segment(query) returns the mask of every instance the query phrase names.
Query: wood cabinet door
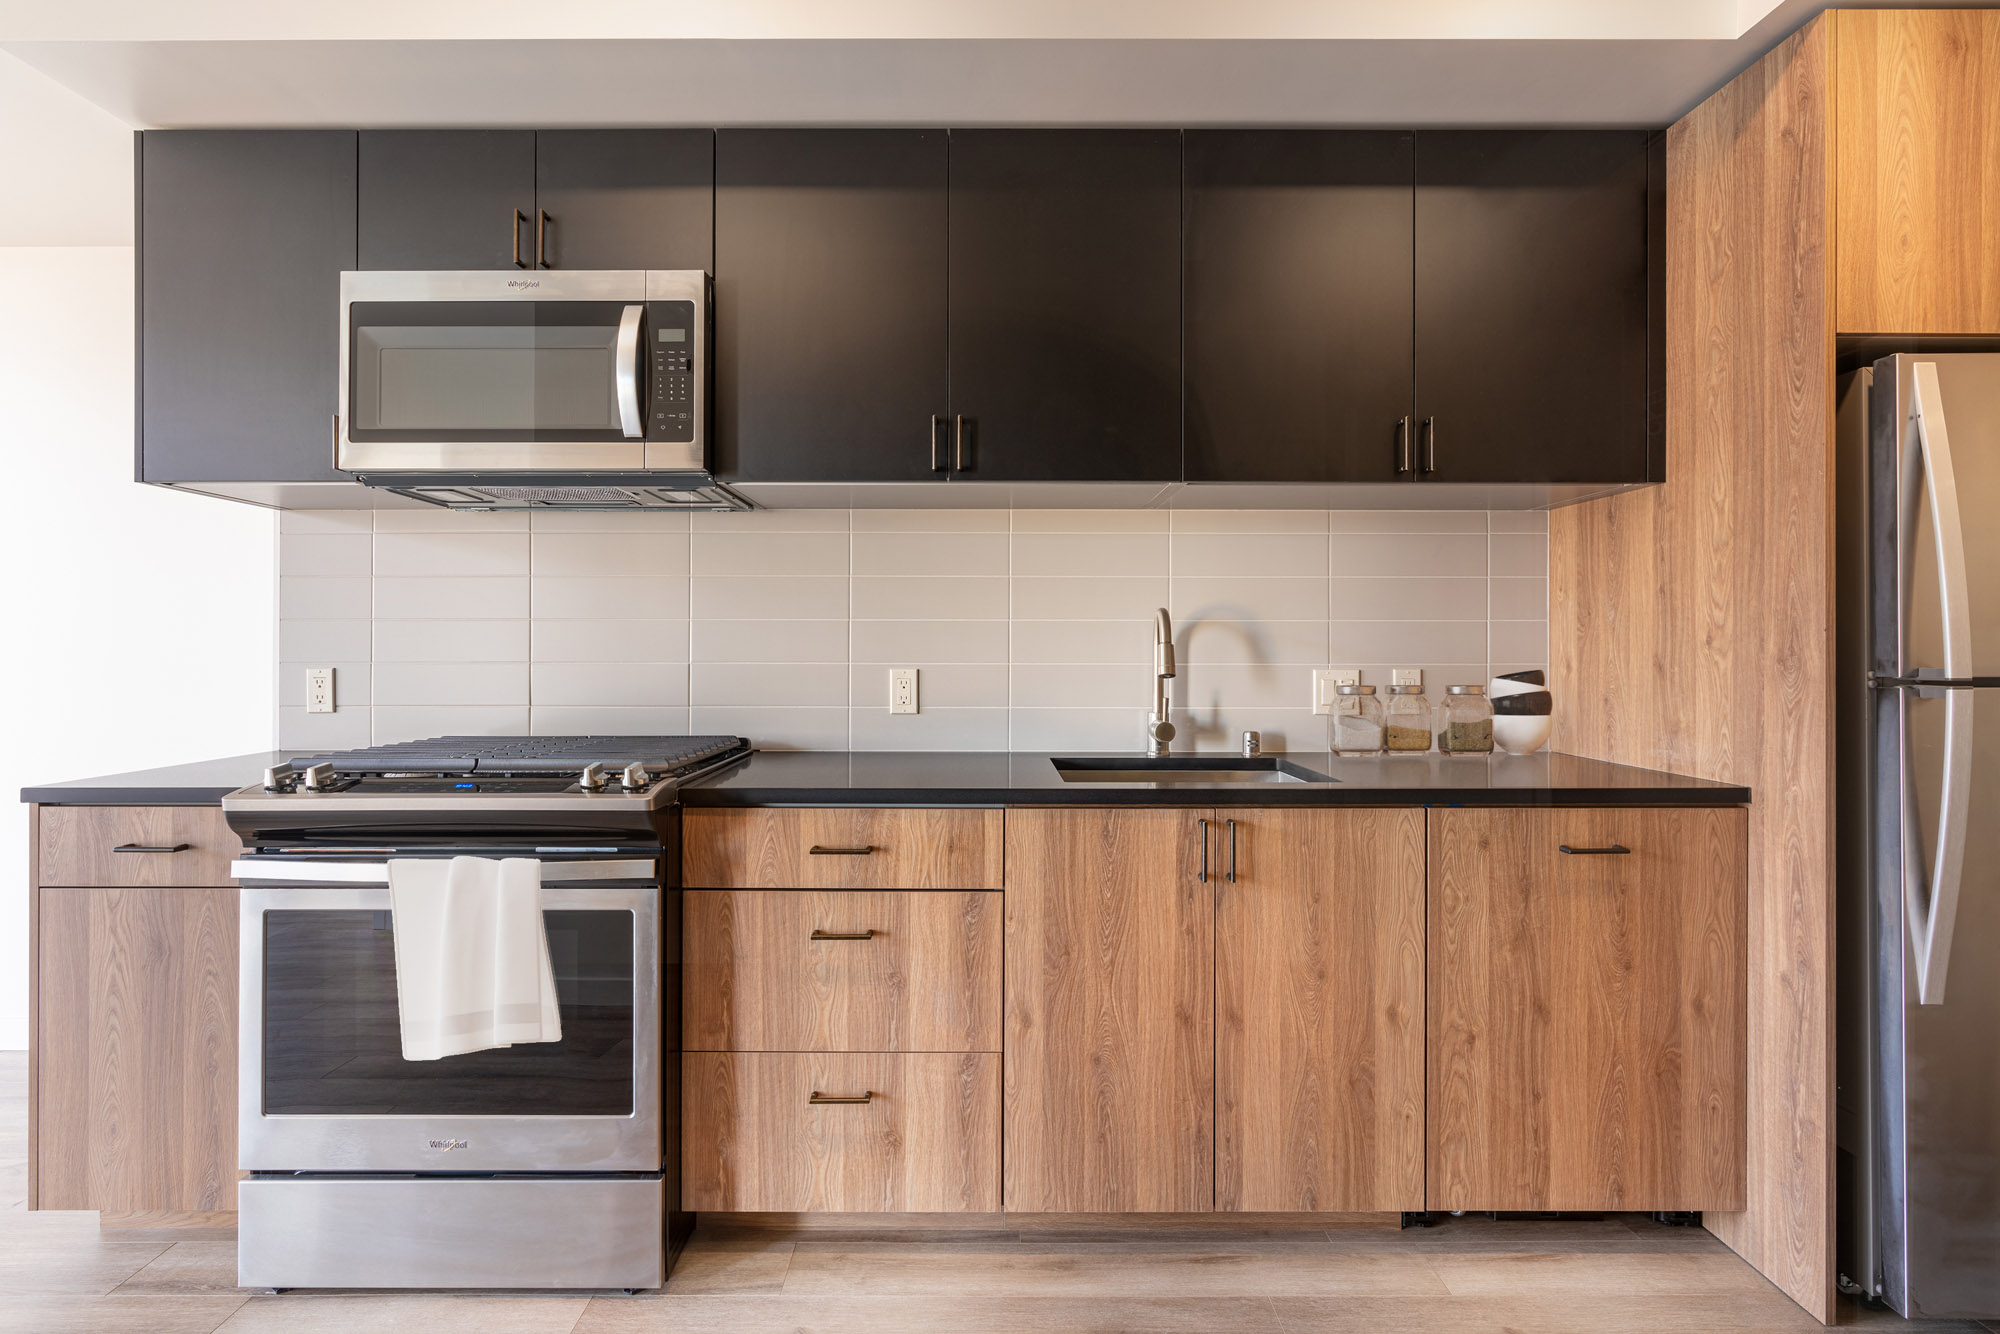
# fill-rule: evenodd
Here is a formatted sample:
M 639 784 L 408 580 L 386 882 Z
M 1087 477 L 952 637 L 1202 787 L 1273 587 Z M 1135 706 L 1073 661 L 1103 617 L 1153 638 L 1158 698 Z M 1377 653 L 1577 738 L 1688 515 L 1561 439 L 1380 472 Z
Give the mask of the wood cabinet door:
M 1835 10 L 1835 189 L 1836 327 L 1840 333 L 2000 335 L 2000 11 L 1970 8 L 1951 10 Z
M 946 134 L 940 130 L 721 130 L 716 146 L 716 461 L 718 474 L 731 481 L 943 481 L 932 421 L 948 412 L 946 304 Z
M 218 888 L 38 889 L 33 1208 L 118 1211 L 216 1212 L 236 1209 L 238 890 Z
M 1005 1076 L 1005 1206 L 1009 1211 L 1184 1212 L 1213 1209 L 1214 897 L 1212 876 L 1202 876 L 1201 838 L 1214 812 L 1192 810 L 1073 808 L 1009 810 L 1007 817 Z
M 1398 427 L 1412 411 L 1412 283 L 1413 135 L 1408 131 L 1190 130 L 1185 137 L 1184 234 L 1187 480 L 1239 482 L 1384 482 L 1407 478 Z
M 356 134 L 352 131 L 145 131 L 138 147 L 138 477 L 145 481 L 347 481 L 331 467 L 331 420 L 338 407 L 339 273 L 356 266 Z
M 712 270 L 713 260 L 714 133 L 695 129 L 540 130 L 536 135 L 535 154 L 538 257 L 547 268 L 581 270 Z
M 1216 1208 L 1252 1211 L 1384 1211 L 1424 1209 L 1424 983 L 1425 813 L 1420 809 L 1292 809 L 1219 810 L 1216 867 Z
M 359 135 L 358 268 L 377 270 L 461 270 L 533 267 L 536 132 L 529 130 L 367 130 Z
M 1643 131 L 1418 131 L 1415 152 L 1415 405 L 1419 480 L 1448 482 L 1615 482 L 1648 480 L 1649 140 Z
M 1734 1210 L 1745 1201 L 1746 813 L 1740 809 L 1560 810 L 1459 808 L 1430 811 L 1428 1208 L 1520 1210 Z
M 949 205 L 950 411 L 967 419 L 969 433 L 954 454 L 954 474 L 974 481 L 1178 481 L 1182 476 L 1180 204 L 1180 135 L 1173 130 L 976 130 L 951 133 Z

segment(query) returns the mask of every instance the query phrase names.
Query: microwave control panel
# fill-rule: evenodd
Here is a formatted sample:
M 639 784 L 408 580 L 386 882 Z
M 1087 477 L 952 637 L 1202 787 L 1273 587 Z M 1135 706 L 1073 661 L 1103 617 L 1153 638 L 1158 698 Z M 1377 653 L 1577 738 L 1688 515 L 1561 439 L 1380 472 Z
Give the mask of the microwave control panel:
M 666 442 L 692 442 L 695 438 L 697 380 L 697 304 L 692 301 L 657 300 L 649 302 L 652 394 L 647 439 Z

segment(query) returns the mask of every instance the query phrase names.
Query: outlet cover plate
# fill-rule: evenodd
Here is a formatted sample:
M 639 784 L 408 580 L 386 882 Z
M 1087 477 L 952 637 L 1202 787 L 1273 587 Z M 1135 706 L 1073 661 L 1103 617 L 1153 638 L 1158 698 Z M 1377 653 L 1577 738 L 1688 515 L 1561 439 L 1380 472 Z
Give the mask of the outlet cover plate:
M 306 713 L 332 713 L 336 711 L 334 681 L 335 669 L 331 667 L 307 668 L 307 692 Z
M 1421 688 L 1423 684 L 1423 676 L 1422 669 L 1416 668 L 1394 668 L 1392 672 L 1392 686 L 1400 686 L 1413 685 Z
M 915 714 L 919 712 L 918 685 L 918 668 L 890 669 L 890 710 L 892 714 Z
M 1324 715 L 1333 714 L 1337 697 L 1337 686 L 1360 683 L 1360 673 L 1358 669 L 1344 668 L 1314 669 L 1313 678 L 1313 713 Z

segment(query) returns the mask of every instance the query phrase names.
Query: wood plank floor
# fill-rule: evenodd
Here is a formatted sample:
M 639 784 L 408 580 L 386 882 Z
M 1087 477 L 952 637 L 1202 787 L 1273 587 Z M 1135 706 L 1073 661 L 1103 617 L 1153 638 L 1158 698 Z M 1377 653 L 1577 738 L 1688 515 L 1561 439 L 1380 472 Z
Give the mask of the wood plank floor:
M 1542 1223 L 1456 1218 L 1430 1230 L 1315 1225 L 1296 1218 L 1218 1226 L 1017 1217 L 914 1230 L 849 1218 L 800 1229 L 761 1219 L 704 1224 L 663 1292 L 627 1298 L 576 1293 L 468 1295 L 297 1292 L 271 1297 L 236 1290 L 232 1230 L 101 1228 L 95 1214 L 25 1211 L 25 1057 L 0 1052 L 0 1332 L 27 1334 L 598 1334 L 1022 1334 L 1067 1331 L 1229 1334 L 1600 1334 L 1605 1331 L 1789 1334 L 1821 1327 L 1704 1231 L 1658 1227 L 1641 1216 Z M 1915 1322 L 1847 1307 L 1842 1323 L 1923 1334 L 1990 1334 L 1977 1322 Z

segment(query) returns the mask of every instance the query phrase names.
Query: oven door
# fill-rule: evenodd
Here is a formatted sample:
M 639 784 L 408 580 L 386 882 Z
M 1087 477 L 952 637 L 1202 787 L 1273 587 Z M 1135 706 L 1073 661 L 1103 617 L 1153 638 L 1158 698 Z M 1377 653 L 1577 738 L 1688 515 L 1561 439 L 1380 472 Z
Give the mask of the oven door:
M 476 272 L 342 274 L 341 411 L 335 467 L 358 472 L 405 470 L 631 470 L 645 467 L 649 354 L 645 272 L 514 273 Z
M 412 1063 L 402 1058 L 389 893 L 386 884 L 338 883 L 383 871 L 350 864 L 237 865 L 242 882 L 240 943 L 239 1166 L 255 1172 L 474 1172 L 659 1171 L 662 1166 L 659 891 L 650 859 L 609 863 L 544 863 L 543 905 L 563 1030 L 561 1042 L 527 1044 Z M 567 884 L 598 869 L 626 878 Z

